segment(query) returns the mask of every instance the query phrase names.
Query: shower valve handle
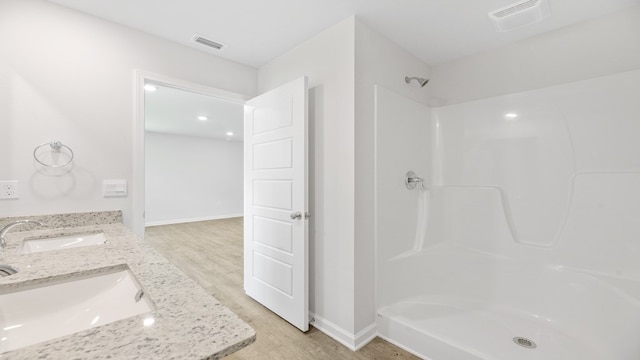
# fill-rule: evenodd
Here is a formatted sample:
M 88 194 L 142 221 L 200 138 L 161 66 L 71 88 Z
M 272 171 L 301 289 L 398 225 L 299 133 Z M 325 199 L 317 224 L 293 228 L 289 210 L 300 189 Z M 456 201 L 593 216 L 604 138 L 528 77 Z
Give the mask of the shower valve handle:
M 415 172 L 411 171 L 410 171 L 405 174 L 405 180 L 404 178 L 405 185 L 407 189 L 411 190 L 415 188 L 417 184 L 421 184 L 424 188 L 424 179 L 417 176 Z

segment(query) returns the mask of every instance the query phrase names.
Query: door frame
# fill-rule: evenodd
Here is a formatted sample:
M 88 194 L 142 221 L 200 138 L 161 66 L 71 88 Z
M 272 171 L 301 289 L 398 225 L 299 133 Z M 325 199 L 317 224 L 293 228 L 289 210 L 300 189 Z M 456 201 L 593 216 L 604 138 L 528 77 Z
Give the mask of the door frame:
M 195 83 L 172 77 L 142 70 L 134 70 L 134 111 L 133 144 L 133 176 L 130 193 L 132 200 L 132 228 L 135 234 L 144 239 L 145 220 L 144 216 L 145 206 L 145 100 L 144 86 L 147 81 L 161 85 L 213 97 L 225 101 L 236 103 L 243 106 L 250 97 L 248 96 L 201 84 Z

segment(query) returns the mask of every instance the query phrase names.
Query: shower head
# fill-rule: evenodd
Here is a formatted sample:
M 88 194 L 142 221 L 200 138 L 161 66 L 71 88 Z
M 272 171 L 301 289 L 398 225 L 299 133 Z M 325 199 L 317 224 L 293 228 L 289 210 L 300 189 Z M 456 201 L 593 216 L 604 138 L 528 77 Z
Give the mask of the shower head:
M 419 83 L 421 87 L 424 87 L 429 81 L 429 79 L 426 79 L 418 77 L 411 77 L 405 76 L 405 81 L 408 85 L 412 80 L 416 80 Z

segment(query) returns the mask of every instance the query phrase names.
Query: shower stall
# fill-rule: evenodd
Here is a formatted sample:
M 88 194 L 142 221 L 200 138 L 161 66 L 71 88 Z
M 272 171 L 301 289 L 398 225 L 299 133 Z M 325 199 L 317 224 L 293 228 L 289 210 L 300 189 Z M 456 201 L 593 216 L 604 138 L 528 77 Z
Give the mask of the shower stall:
M 640 360 L 640 92 L 640 71 L 632 71 L 571 83 L 446 106 L 429 108 L 381 87 L 376 87 L 376 279 L 377 325 L 380 336 L 428 360 Z M 407 180 L 407 171 L 413 171 L 412 180 Z

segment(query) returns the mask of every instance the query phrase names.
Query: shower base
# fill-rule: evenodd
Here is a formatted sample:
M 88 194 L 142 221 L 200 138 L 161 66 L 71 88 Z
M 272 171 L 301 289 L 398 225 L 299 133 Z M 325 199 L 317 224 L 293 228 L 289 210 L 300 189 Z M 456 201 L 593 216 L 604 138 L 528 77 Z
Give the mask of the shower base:
M 379 309 L 377 322 L 379 336 L 425 359 L 434 360 L 606 360 L 599 356 L 592 345 L 553 328 L 549 322 L 531 315 L 523 315 L 516 310 L 489 304 L 474 303 L 464 299 L 427 297 L 410 299 Z M 524 338 L 519 346 L 516 338 Z

